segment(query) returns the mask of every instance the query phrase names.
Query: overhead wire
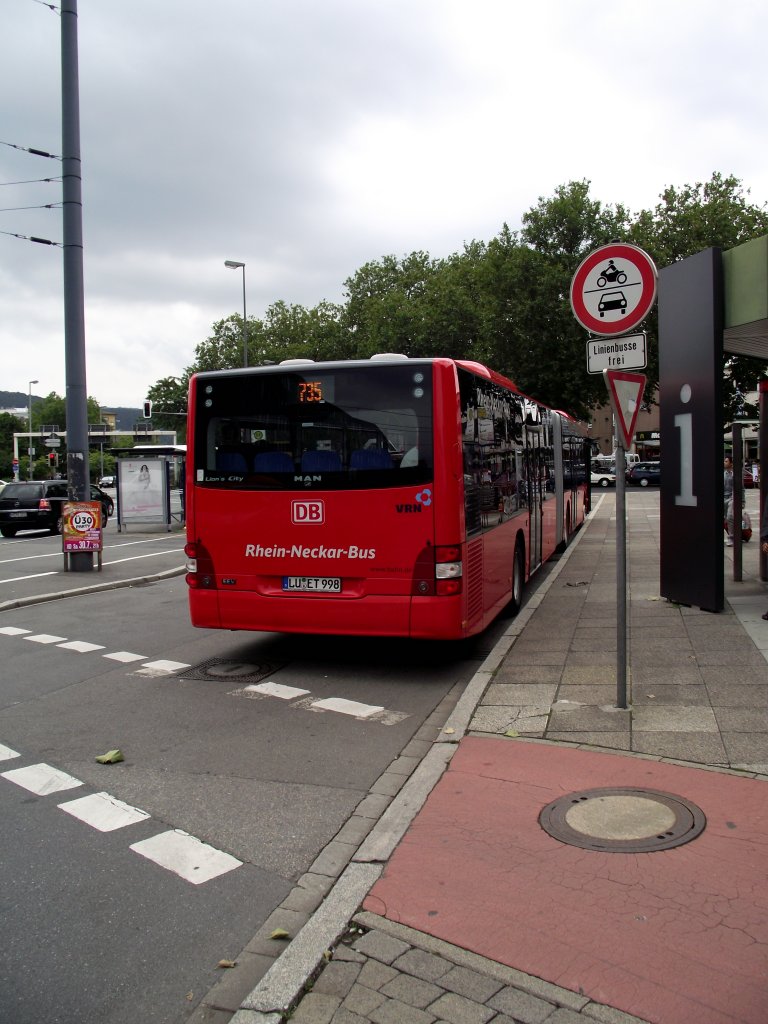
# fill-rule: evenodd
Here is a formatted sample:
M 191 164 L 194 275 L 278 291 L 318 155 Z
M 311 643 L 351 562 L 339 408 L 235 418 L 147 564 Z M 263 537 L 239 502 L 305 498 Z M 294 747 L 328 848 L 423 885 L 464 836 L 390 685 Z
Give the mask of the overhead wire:
M 56 177 L 38 179 L 31 179 L 16 181 L 4 182 L 0 182 L 0 187 L 5 186 L 12 186 L 31 183 L 49 183 L 60 182 L 64 179 L 61 175 Z
M 34 236 L 29 236 L 18 233 L 0 230 L 0 234 L 5 235 L 23 240 L 27 240 L 35 243 L 58 247 L 64 247 L 62 243 Z
M 12 208 L 0 208 L 0 213 L 9 212 L 38 209 L 53 209 L 60 208 L 64 205 L 60 200 L 58 202 L 40 205 L 16 207 Z
M 64 157 L 36 148 L 28 147 L 0 140 L 0 144 L 21 151 L 34 155 L 56 160 L 62 161 Z

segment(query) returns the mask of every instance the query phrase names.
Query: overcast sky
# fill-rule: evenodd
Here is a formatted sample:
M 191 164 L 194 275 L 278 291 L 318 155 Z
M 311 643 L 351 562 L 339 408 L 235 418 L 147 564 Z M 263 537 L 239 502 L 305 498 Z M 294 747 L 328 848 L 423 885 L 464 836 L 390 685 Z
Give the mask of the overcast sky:
M 153 382 L 182 372 L 217 320 L 242 311 L 242 272 L 225 269 L 224 259 L 246 262 L 247 313 L 259 316 L 277 299 L 306 306 L 343 299 L 343 282 L 367 261 L 421 249 L 438 258 L 460 251 L 466 241 L 492 239 L 506 222 L 516 230 L 525 211 L 569 180 L 590 179 L 592 198 L 637 210 L 654 206 L 664 187 L 708 180 L 715 171 L 738 176 L 758 205 L 768 200 L 768 6 L 764 0 L 613 0 L 609 3 L 558 0 L 209 0 L 78 0 L 87 391 L 104 406 L 139 406 Z M 11 209 L 61 201 L 61 184 L 33 183 L 0 187 L 0 388 L 37 394 L 66 393 L 61 249 L 17 239 L 11 233 L 62 241 L 61 210 Z M 58 176 L 62 165 L 9 147 L 7 143 L 61 153 L 60 16 L 39 0 L 3 0 L 0 40 L 0 183 Z

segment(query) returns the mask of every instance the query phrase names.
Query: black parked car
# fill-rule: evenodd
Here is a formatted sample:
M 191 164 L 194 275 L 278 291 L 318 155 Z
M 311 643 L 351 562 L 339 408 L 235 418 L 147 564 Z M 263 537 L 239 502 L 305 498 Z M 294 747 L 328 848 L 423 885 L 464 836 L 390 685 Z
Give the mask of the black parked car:
M 39 530 L 46 529 L 53 534 L 61 534 L 63 519 L 63 504 L 69 500 L 66 480 L 40 480 L 8 483 L 0 493 L 0 533 L 4 537 L 14 537 L 19 530 Z M 114 500 L 96 485 L 90 485 L 90 501 L 100 501 L 102 508 L 102 524 L 106 525 L 107 520 L 114 512 Z
M 640 462 L 633 465 L 626 473 L 626 480 L 628 484 L 637 485 L 644 487 L 660 485 L 660 461 L 652 461 L 650 462 Z

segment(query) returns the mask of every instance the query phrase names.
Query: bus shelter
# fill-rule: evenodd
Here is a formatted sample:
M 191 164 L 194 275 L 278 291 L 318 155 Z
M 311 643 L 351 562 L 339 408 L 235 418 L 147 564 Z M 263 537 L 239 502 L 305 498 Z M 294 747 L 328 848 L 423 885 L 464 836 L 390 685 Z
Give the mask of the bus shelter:
M 669 600 L 718 612 L 724 608 L 723 515 L 723 452 L 724 420 L 722 398 L 723 354 L 746 355 L 768 362 L 768 235 L 723 252 L 713 247 L 659 271 L 659 383 L 661 399 L 660 433 L 665 437 L 661 482 L 661 595 Z M 761 389 L 759 438 L 761 457 L 768 449 L 764 394 Z M 764 506 L 768 486 L 763 472 L 760 484 L 760 509 Z M 766 579 L 766 559 L 761 555 L 761 578 Z M 740 482 L 741 465 L 735 466 L 735 475 Z M 742 461 L 734 444 L 734 457 Z
M 119 532 L 131 525 L 162 525 L 170 532 L 174 524 L 183 527 L 185 520 L 184 485 L 185 447 L 177 445 L 164 446 L 140 445 L 130 449 L 115 450 L 119 457 L 116 464 L 117 472 L 117 523 Z

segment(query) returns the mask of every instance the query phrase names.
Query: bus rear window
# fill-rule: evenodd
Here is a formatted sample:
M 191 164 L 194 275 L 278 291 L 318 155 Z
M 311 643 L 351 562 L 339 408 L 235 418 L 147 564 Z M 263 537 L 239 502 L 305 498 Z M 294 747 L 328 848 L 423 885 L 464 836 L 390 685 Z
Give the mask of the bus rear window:
M 196 388 L 194 455 L 196 484 L 250 490 L 323 489 L 363 489 L 429 482 L 433 475 L 432 440 L 432 365 L 410 361 L 402 365 L 369 367 L 364 364 L 337 367 L 265 368 L 245 374 L 225 373 L 200 374 Z

